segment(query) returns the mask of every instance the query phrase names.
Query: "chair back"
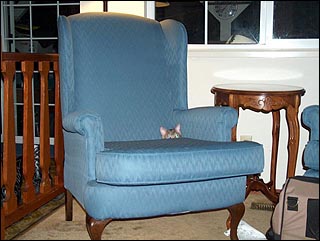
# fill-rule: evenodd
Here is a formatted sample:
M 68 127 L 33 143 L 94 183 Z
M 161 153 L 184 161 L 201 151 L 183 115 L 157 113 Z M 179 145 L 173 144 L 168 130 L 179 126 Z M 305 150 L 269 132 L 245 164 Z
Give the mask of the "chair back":
M 105 141 L 156 139 L 160 137 L 159 126 L 173 127 L 176 123 L 172 123 L 172 116 L 174 109 L 187 109 L 187 75 L 186 71 L 187 47 L 187 35 L 183 25 L 173 20 L 166 20 L 160 23 L 155 20 L 126 14 L 114 13 L 81 13 L 67 17 L 60 16 L 58 22 L 59 48 L 61 87 L 62 117 L 74 111 L 91 111 L 101 116 L 103 122 Z

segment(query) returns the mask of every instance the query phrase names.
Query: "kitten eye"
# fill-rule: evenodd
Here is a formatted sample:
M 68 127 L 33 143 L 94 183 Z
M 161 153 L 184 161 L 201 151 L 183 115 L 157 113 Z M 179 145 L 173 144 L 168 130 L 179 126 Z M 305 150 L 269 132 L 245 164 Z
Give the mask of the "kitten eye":
M 177 139 L 179 136 L 179 134 L 174 135 L 176 136 Z

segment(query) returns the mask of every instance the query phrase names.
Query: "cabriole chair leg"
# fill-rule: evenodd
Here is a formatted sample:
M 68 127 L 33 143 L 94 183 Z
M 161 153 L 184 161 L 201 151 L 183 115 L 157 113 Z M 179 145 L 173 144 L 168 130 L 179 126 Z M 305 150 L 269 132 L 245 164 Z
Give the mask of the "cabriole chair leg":
M 106 226 L 112 221 L 112 219 L 98 220 L 96 220 L 88 215 L 87 213 L 86 215 L 86 224 L 87 230 L 92 241 L 93 240 L 101 240 L 103 231 Z
M 243 203 L 239 203 L 228 208 L 229 214 L 230 212 L 229 218 L 231 219 L 230 226 L 230 239 L 233 240 L 238 240 L 237 232 L 237 228 L 240 221 L 244 215 L 245 210 L 245 206 Z

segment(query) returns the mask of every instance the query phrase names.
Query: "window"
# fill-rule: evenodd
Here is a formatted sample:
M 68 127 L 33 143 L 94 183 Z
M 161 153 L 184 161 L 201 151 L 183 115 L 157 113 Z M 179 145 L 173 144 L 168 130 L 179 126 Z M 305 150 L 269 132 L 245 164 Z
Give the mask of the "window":
M 1 29 L 1 34 L 3 37 L 3 51 L 12 52 L 50 53 L 54 53 L 57 52 L 57 24 L 56 24 L 58 15 L 69 15 L 81 12 L 80 11 L 80 1 L 65 1 L 61 2 L 57 1 L 3 1 L 1 4 L 1 8 L 3 19 Z
M 185 25 L 188 35 L 189 44 L 196 45 L 218 45 L 225 46 L 229 44 L 247 46 L 263 46 L 304 47 L 318 48 L 319 40 L 319 1 L 195 1 L 187 2 L 165 1 L 156 1 L 153 7 L 150 2 L 147 8 L 147 16 L 155 19 L 159 21 L 170 18 L 175 19 L 181 22 Z
M 2 51 L 7 52 L 54 53 L 58 53 L 57 22 L 58 15 L 67 15 L 75 14 L 80 12 L 80 1 L 1 1 L 1 37 Z M 17 143 L 22 143 L 23 119 L 23 78 L 21 70 L 17 69 L 15 77 L 15 86 L 14 101 L 15 101 L 16 139 Z M 33 92 L 34 132 L 35 138 L 39 136 L 40 104 L 40 79 L 38 71 L 35 69 L 33 77 Z M 50 142 L 53 143 L 54 129 L 54 75 L 49 71 L 49 84 L 48 82 L 49 95 Z M 39 142 L 38 138 L 34 141 Z M 3 84 L 1 80 L 1 85 Z
M 169 18 L 177 20 L 184 24 L 188 33 L 189 41 L 190 44 L 222 44 L 235 42 L 235 37 L 241 35 L 245 41 L 245 43 L 257 43 L 259 40 L 259 28 L 260 6 L 260 2 L 256 1 L 192 1 L 190 2 L 169 2 L 166 6 L 156 5 L 155 15 L 155 19 L 159 21 Z
M 319 1 L 291 1 L 285 2 L 281 1 L 277 1 L 274 3 L 273 36 L 274 39 L 312 39 L 319 38 Z

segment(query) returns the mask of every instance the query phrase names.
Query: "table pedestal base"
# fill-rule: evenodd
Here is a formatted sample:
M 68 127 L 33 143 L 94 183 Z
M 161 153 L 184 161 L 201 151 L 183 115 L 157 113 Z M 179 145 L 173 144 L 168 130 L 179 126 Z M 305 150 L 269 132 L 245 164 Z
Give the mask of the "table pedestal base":
M 272 190 L 273 182 L 271 181 L 268 183 L 264 183 L 263 179 L 259 178 L 259 175 L 251 175 L 247 177 L 247 182 L 246 195 L 246 199 L 252 190 L 253 191 L 261 191 L 272 203 L 276 204 L 278 201 L 278 194 L 274 191 Z

